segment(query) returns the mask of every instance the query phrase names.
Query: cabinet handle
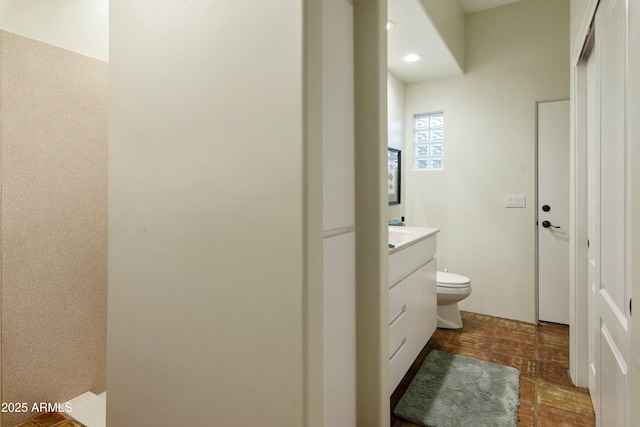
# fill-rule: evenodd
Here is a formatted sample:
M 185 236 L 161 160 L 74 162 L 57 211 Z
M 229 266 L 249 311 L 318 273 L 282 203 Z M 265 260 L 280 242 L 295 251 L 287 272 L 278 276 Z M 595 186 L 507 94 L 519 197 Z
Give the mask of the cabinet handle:
M 392 362 L 394 358 L 406 344 L 407 339 L 404 337 L 398 348 L 395 350 L 389 358 L 390 363 Z
M 405 312 L 406 314 L 406 304 L 401 307 L 401 308 L 391 319 L 389 323 L 390 328 Z

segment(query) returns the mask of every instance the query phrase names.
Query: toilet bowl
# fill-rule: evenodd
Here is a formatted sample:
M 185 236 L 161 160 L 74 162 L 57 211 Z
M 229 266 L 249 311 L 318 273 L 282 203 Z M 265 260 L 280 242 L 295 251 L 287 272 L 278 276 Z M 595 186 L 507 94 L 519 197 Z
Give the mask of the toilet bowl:
M 443 271 L 437 271 L 437 326 L 441 328 L 456 329 L 463 328 L 458 302 L 469 296 L 471 291 L 470 279 L 464 276 Z

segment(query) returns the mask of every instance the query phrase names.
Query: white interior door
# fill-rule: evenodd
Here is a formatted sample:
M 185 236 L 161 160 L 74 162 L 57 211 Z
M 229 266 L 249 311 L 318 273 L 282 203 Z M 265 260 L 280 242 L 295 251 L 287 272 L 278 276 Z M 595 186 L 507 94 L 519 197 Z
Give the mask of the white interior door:
M 596 13 L 595 28 L 595 45 L 587 64 L 588 84 L 588 157 L 589 273 L 589 386 L 596 413 L 597 426 L 615 427 L 630 426 L 628 381 L 630 346 L 630 245 L 628 238 L 630 231 L 628 179 L 630 167 L 625 155 L 629 142 L 626 137 L 626 109 L 627 9 L 626 0 L 602 0 Z
M 570 109 L 568 100 L 538 103 L 538 300 L 539 320 L 564 324 L 569 324 L 569 138 Z

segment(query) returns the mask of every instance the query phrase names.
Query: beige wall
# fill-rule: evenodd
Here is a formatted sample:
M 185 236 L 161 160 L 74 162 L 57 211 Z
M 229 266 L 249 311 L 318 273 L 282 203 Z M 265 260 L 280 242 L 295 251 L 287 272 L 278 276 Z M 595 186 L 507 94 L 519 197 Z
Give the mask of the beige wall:
M 114 0 L 110 1 L 110 40 L 109 245 L 108 426 L 154 425 L 158 427 L 179 425 L 298 426 L 303 424 L 303 366 L 304 214 L 302 35 L 303 1 L 247 2 L 170 2 Z
M 2 300 L 2 402 L 51 402 L 62 401 L 88 390 L 100 392 L 105 390 L 106 359 L 107 153 L 107 67 L 104 62 L 3 31 L 0 52 L 2 138 L 1 190 L 2 208 Z M 4 414 L 1 425 L 8 427 L 31 414 Z
M 458 1 L 426 0 L 420 0 L 429 18 L 433 23 L 455 60 L 461 70 L 465 70 L 465 58 L 466 54 L 465 41 L 465 15 Z
M 442 230 L 438 237 L 438 268 L 470 276 L 473 288 L 472 295 L 461 303 L 462 309 L 531 322 L 536 320 L 535 245 L 535 185 L 536 101 L 569 97 L 569 0 L 526 0 L 501 7 L 466 15 L 467 75 L 407 85 L 406 128 L 410 129 L 413 114 L 441 111 L 445 112 L 445 171 L 407 172 L 407 218 L 410 225 L 438 227 Z M 503 200 L 506 194 L 524 194 L 528 200 L 525 209 L 505 209 Z M 410 158 L 412 154 L 410 135 L 406 139 L 405 151 Z

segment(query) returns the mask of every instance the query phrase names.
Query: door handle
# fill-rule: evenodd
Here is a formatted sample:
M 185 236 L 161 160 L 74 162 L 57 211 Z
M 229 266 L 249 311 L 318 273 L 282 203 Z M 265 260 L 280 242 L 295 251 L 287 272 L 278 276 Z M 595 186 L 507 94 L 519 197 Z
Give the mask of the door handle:
M 558 228 L 562 228 L 560 226 L 556 226 L 552 225 L 549 221 L 546 220 L 542 222 L 542 226 L 545 228 L 549 228 L 550 227 L 560 229 Z

